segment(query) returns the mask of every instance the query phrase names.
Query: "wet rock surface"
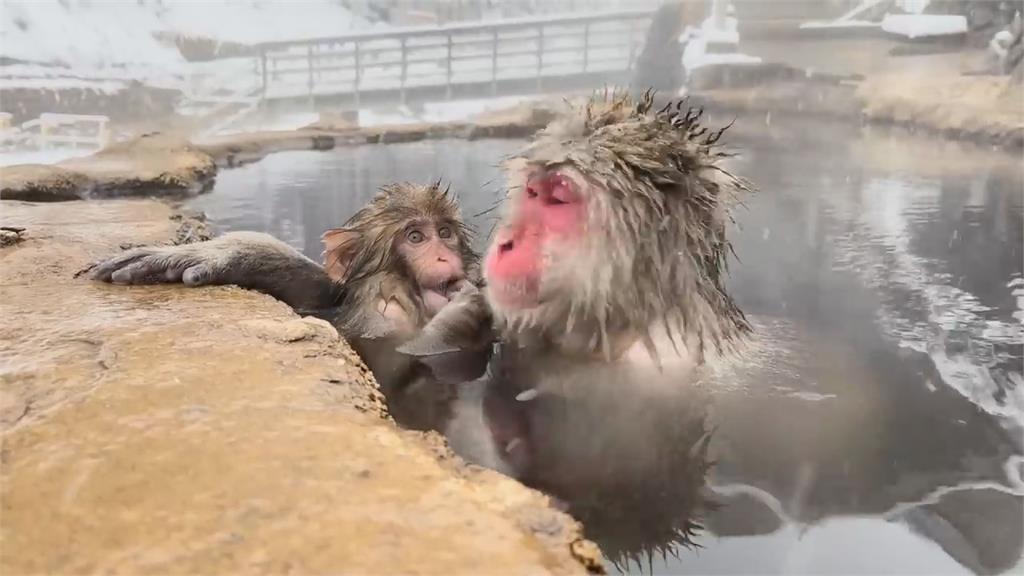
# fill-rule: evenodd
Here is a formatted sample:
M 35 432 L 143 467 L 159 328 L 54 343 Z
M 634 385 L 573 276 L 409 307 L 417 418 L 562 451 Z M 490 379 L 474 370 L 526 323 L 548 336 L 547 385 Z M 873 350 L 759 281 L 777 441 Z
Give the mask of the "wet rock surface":
M 199 192 L 211 184 L 216 171 L 214 159 L 181 137 L 152 133 L 129 141 L 113 144 L 91 156 L 66 160 L 54 165 L 16 165 L 0 169 L 0 200 L 19 200 L 39 202 L 60 201 L 89 198 L 128 196 L 172 196 Z
M 20 242 L 24 239 L 25 228 L 16 227 L 0 226 L 0 247 L 14 245 Z
M 496 138 L 526 138 L 545 126 L 554 116 L 556 110 L 565 104 L 559 100 L 526 103 L 525 104 L 480 115 L 469 120 L 435 123 L 419 123 L 358 127 L 343 119 L 326 118 L 300 130 L 272 131 L 237 134 L 208 138 L 197 143 L 197 147 L 214 158 L 219 166 L 232 167 L 256 161 L 273 152 L 300 150 L 329 150 L 339 146 L 352 145 L 411 142 L 432 139 L 460 138 L 467 139 Z
M 600 570 L 597 549 L 580 537 L 580 527 L 571 518 L 549 507 L 546 497 L 500 475 L 467 466 L 452 456 L 438 436 L 400 431 L 385 414 L 382 399 L 361 361 L 325 322 L 300 317 L 268 297 L 229 287 L 186 289 L 180 286 L 118 287 L 94 282 L 75 273 L 127 244 L 171 242 L 183 223 L 167 205 L 149 200 L 52 203 L 3 202 L 4 223 L 33 231 L 20 244 L 0 248 L 0 430 L 2 436 L 0 572 L 7 574 L 107 572 L 202 573 L 578 573 Z

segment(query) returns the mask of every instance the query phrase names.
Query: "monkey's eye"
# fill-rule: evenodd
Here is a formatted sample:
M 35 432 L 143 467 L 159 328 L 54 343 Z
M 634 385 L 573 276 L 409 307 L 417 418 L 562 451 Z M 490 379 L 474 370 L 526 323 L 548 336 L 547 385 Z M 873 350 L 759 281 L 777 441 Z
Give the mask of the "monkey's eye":
M 452 236 L 452 232 L 450 228 L 446 226 L 443 226 L 438 229 L 438 236 L 442 239 L 447 239 Z
M 548 204 L 558 205 L 572 203 L 578 199 L 574 190 L 572 182 L 562 176 L 557 176 L 551 179 L 550 192 L 548 200 Z
M 424 234 L 418 230 L 410 230 L 407 235 L 407 239 L 410 243 L 414 244 L 418 244 L 422 242 L 426 239 Z

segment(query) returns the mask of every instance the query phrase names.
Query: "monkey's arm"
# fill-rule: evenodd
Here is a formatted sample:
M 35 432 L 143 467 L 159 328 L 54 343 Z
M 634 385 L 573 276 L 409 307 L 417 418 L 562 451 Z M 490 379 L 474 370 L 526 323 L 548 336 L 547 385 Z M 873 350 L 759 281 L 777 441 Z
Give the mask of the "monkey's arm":
M 216 285 L 233 285 L 266 293 L 295 308 L 311 310 L 329 308 L 338 305 L 341 287 L 330 279 L 322 267 L 283 242 L 263 233 L 247 232 L 233 232 L 209 241 L 168 247 L 148 247 L 133 249 L 99 263 L 92 274 L 95 279 L 116 284 L 149 284 L 181 282 L 189 286 Z
M 485 371 L 490 359 L 495 338 L 492 313 L 480 289 L 468 282 L 453 299 L 427 323 L 419 334 L 396 349 L 399 353 L 414 357 L 430 368 L 436 378 L 445 383 L 464 383 L 480 377 Z

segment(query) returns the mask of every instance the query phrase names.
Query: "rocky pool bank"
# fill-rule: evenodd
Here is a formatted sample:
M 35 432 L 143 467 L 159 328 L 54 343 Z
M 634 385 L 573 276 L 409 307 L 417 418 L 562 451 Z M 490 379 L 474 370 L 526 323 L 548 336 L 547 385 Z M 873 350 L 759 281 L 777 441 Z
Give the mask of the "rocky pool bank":
M 695 90 L 690 94 L 693 101 L 711 110 L 741 114 L 777 113 L 781 122 L 787 114 L 841 120 L 856 124 L 902 127 L 952 140 L 964 140 L 987 146 L 997 146 L 1014 153 L 1024 150 L 1024 88 L 1007 76 L 873 76 L 855 81 L 811 75 L 800 78 L 790 77 L 768 82 Z
M 502 111 L 492 112 L 464 121 L 361 127 L 325 120 L 298 130 L 243 133 L 190 141 L 179 135 L 151 133 L 111 146 L 91 156 L 66 160 L 53 165 L 14 165 L 0 168 L 0 200 L 50 201 L 131 196 L 181 197 L 205 191 L 210 187 L 218 169 L 255 161 L 270 153 L 288 150 L 328 150 L 339 146 L 405 142 L 436 138 L 526 138 L 544 126 L 567 102 L 555 96 L 549 100 L 528 103 Z M 838 120 L 860 125 L 898 126 L 952 140 L 965 140 L 1018 153 L 1024 149 L 1024 88 L 1007 76 L 875 76 L 853 80 L 834 76 L 807 74 L 784 66 L 716 73 L 685 93 L 690 104 L 704 107 L 711 112 L 742 115 L 777 114 L 775 122 L 784 122 L 787 115 Z
M 602 572 L 599 550 L 581 537 L 581 525 L 550 506 L 546 497 L 496 473 L 469 466 L 453 456 L 438 435 L 401 431 L 387 416 L 381 396 L 362 362 L 326 322 L 301 317 L 269 297 L 229 287 L 185 289 L 180 286 L 122 287 L 98 283 L 79 273 L 95 261 L 132 245 L 188 241 L 205 237 L 203 222 L 178 214 L 167 203 L 141 199 L 39 203 L 5 200 L 0 206 L 3 225 L 18 223 L 20 239 L 0 248 L 0 436 L 1 572 L 5 574 L 76 573 L 229 573 L 576 574 Z

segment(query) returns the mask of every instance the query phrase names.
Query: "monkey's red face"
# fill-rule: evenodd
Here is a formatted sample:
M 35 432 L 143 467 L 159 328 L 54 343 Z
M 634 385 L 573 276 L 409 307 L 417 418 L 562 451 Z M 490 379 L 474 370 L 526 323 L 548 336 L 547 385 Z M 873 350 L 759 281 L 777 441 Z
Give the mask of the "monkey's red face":
M 435 313 L 448 302 L 450 296 L 465 277 L 464 267 L 459 251 L 459 240 L 450 223 L 415 222 L 406 228 L 404 235 L 397 239 L 397 250 L 408 266 L 420 289 L 421 296 L 426 307 L 431 314 Z
M 542 279 L 548 279 L 547 269 L 551 263 L 569 259 L 584 231 L 586 220 L 586 205 L 578 183 L 562 169 L 529 172 L 523 185 L 512 197 L 509 215 L 497 233 L 489 249 L 485 265 L 485 272 L 492 301 L 510 311 L 531 309 L 543 304 L 543 291 Z

